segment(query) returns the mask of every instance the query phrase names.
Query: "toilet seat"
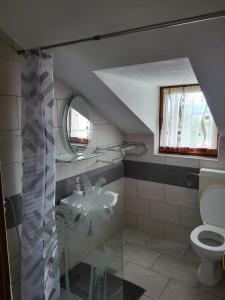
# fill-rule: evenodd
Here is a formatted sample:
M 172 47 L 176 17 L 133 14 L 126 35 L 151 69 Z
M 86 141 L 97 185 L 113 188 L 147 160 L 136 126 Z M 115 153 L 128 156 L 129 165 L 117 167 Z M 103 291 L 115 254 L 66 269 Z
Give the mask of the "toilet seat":
M 201 263 L 198 268 L 197 275 L 198 280 L 203 284 L 207 286 L 215 286 L 221 281 L 223 274 L 221 265 L 221 261 L 225 252 L 225 187 L 221 186 L 209 186 L 203 193 L 200 200 L 200 213 L 203 223 L 192 231 L 190 237 L 193 249 L 201 258 Z
M 224 253 L 225 251 L 225 228 L 223 228 L 211 225 L 205 224 L 203 225 L 201 225 L 196 228 L 191 232 L 191 236 L 190 237 L 192 242 L 197 246 L 206 250 L 218 253 Z M 204 243 L 199 240 L 199 238 L 200 234 L 207 231 L 221 235 L 224 239 L 224 241 L 222 245 L 218 246 L 211 246 Z M 212 239 L 211 236 L 210 239 Z

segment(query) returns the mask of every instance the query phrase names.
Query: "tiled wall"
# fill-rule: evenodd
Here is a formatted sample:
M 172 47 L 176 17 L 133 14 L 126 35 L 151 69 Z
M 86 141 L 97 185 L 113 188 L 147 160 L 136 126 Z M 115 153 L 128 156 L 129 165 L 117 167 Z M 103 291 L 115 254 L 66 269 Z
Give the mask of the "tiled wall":
M 124 165 L 125 178 L 124 179 L 124 221 L 127 227 L 137 228 L 142 231 L 148 232 L 153 235 L 188 243 L 191 230 L 201 224 L 201 220 L 199 211 L 198 184 L 196 175 L 187 178 L 192 180 L 194 188 L 186 188 L 183 176 L 186 172 L 191 171 L 197 173 L 200 168 L 204 168 L 225 169 L 225 150 L 224 141 L 221 141 L 218 160 L 207 160 L 178 157 L 164 156 L 154 155 L 154 150 L 153 137 L 145 135 L 125 135 L 123 140 L 133 142 L 143 142 L 148 145 L 148 152 L 142 156 L 133 155 L 127 156 Z
M 20 75 L 20 65 L 17 56 L 13 50 L 13 42 L 8 37 L 1 33 L 0 34 L 0 158 L 2 166 L 3 186 L 4 194 L 6 197 L 17 194 L 21 192 L 22 165 L 21 164 L 22 151 L 21 138 L 20 115 L 21 88 Z M 14 229 L 7 232 L 9 251 L 9 256 L 11 275 L 11 280 L 12 290 L 15 295 L 14 299 L 17 299 L 19 284 L 18 280 L 20 273 L 20 251 L 15 230 Z
M 129 174 L 124 180 L 125 210 L 125 222 L 127 226 L 150 232 L 154 235 L 160 236 L 188 243 L 191 230 L 201 222 L 198 207 L 198 189 L 188 189 L 183 186 L 151 181 L 150 176 L 147 181 L 144 169 L 139 172 L 140 177 L 128 178 Z M 2 171 L 4 186 L 4 193 L 6 197 L 21 193 L 22 163 L 20 115 L 21 101 L 20 64 L 17 56 L 13 50 L 13 42 L 4 35 L 0 33 L 0 157 L 2 164 Z M 153 141 L 152 136 L 130 135 L 123 138 L 127 141 L 144 142 L 149 146 L 147 153 L 140 157 L 135 155 L 127 156 L 127 160 L 155 164 L 155 168 L 165 165 L 188 167 L 198 169 L 202 167 L 225 169 L 225 142 L 221 143 L 219 160 L 217 161 L 153 155 Z M 93 122 L 93 137 L 88 151 L 92 152 L 97 146 L 108 146 L 122 142 L 122 134 L 111 124 L 90 107 L 89 108 L 91 121 Z M 106 167 L 104 163 L 96 164 L 96 158 L 69 164 L 57 163 L 56 168 L 58 185 L 68 178 L 72 182 L 73 178 L 78 174 Z M 59 79 L 55 77 L 55 110 L 54 121 L 56 141 L 56 150 L 57 154 L 65 152 L 59 136 L 61 111 L 67 97 L 71 95 L 72 90 L 64 85 Z M 7 231 L 8 238 L 12 286 L 12 290 L 15 295 L 14 299 L 18 299 L 20 254 L 19 246 L 17 240 L 15 227 Z M 118 190 L 124 182 L 120 178 L 119 184 L 114 186 L 112 181 L 107 188 Z M 116 155 L 107 151 L 100 159 L 107 160 L 111 159 Z
M 90 121 L 94 125 L 91 134 L 92 138 L 88 147 L 88 153 L 92 153 L 97 147 L 105 147 L 115 145 L 122 142 L 122 133 L 106 120 L 99 114 L 87 103 L 87 108 L 89 112 Z M 82 173 L 108 165 L 105 163 L 96 163 L 97 159 L 109 161 L 114 157 L 118 157 L 118 153 L 110 152 L 105 151 L 105 155 L 99 157 L 73 163 L 56 163 L 57 181 Z M 61 117 L 64 106 L 67 98 L 72 94 L 72 90 L 64 85 L 60 80 L 56 77 L 54 81 L 55 87 L 55 112 L 54 124 L 55 128 L 56 150 L 56 154 L 59 155 L 66 153 L 66 151 L 61 141 L 60 133 L 61 127 Z
M 20 123 L 21 119 L 21 94 L 20 67 L 19 58 L 13 49 L 14 43 L 4 34 L 0 32 L 0 155 L 4 194 L 6 198 L 20 194 L 22 190 L 22 154 L 21 131 L 21 127 Z M 93 137 L 89 149 L 90 153 L 98 146 L 106 146 L 116 144 L 122 142 L 122 135 L 113 125 L 108 122 L 90 107 L 89 108 L 91 121 L 93 122 Z M 12 291 L 14 295 L 14 300 L 19 298 L 20 255 L 20 251 L 15 226 L 7 231 L 11 276 Z M 60 163 L 56 163 L 56 175 L 58 183 L 62 180 L 86 172 L 97 169 L 101 172 L 107 164 L 101 163 L 96 164 L 96 158 L 77 162 L 72 164 Z M 60 141 L 59 132 L 61 110 L 65 102 L 65 99 L 72 94 L 72 90 L 64 85 L 56 76 L 54 81 L 55 87 L 54 123 L 56 142 L 56 153 L 64 153 L 64 148 Z M 100 157 L 105 160 L 113 158 L 112 153 L 108 153 Z M 20 213 L 20 208 L 18 208 L 18 217 Z M 6 208 L 10 207 L 8 202 Z M 123 183 L 120 179 L 120 185 Z M 111 182 L 110 188 L 113 187 Z M 12 213 L 10 212 L 11 217 L 12 219 Z

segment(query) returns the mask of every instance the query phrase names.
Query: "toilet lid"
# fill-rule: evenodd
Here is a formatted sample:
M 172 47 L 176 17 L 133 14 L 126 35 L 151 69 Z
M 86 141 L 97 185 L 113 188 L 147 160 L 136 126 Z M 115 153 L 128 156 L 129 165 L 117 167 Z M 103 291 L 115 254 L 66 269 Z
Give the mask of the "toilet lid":
M 211 186 L 206 189 L 203 193 L 200 200 L 200 210 L 201 216 L 203 223 L 216 226 L 225 228 L 225 187 L 221 186 L 217 185 L 219 186 Z

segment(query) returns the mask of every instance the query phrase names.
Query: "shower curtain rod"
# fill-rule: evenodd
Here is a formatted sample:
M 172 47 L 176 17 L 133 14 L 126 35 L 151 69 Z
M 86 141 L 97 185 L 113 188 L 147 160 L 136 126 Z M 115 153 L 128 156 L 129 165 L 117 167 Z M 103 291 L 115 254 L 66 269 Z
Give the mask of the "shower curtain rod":
M 148 31 L 165 28 L 169 28 L 174 26 L 178 26 L 199 22 L 215 19 L 221 18 L 225 17 L 225 10 L 221 11 L 210 13 L 179 19 L 154 24 L 123 30 L 109 33 L 97 35 L 70 41 L 53 44 L 43 46 L 29 49 L 25 50 L 18 50 L 17 53 L 19 54 L 23 54 L 27 51 L 32 51 L 37 49 L 40 50 L 46 50 L 59 47 L 78 44 L 81 43 L 92 41 L 98 41 L 104 39 L 120 36 L 141 32 Z

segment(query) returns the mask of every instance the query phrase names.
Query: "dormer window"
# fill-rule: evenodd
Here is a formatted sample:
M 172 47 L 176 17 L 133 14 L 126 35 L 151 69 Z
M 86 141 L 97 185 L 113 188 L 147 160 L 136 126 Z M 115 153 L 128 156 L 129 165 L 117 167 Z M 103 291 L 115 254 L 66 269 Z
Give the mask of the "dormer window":
M 202 91 L 201 90 L 199 85 L 185 85 L 179 86 L 160 87 L 160 130 L 159 153 L 170 154 L 177 154 L 197 156 L 217 157 L 218 153 L 218 131 L 208 106 Z

